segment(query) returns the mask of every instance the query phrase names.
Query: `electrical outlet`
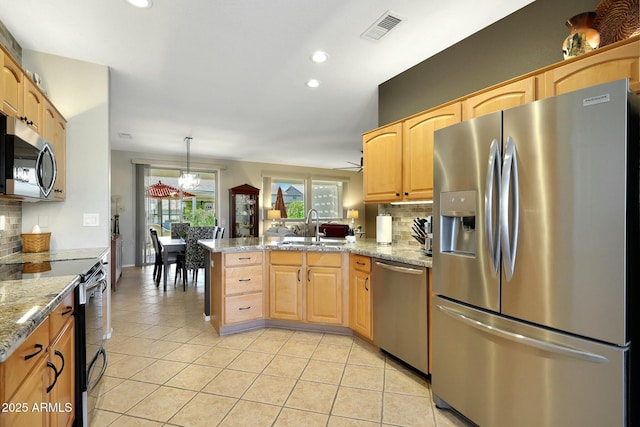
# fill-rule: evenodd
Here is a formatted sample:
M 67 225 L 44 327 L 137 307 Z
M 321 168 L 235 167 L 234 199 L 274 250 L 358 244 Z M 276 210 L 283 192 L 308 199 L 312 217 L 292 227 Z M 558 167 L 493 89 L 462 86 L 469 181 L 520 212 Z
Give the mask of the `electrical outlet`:
M 5 215 L 0 215 L 0 231 L 4 231 L 6 228 L 6 219 Z
M 83 226 L 99 226 L 99 214 L 97 213 L 84 213 L 83 216 Z

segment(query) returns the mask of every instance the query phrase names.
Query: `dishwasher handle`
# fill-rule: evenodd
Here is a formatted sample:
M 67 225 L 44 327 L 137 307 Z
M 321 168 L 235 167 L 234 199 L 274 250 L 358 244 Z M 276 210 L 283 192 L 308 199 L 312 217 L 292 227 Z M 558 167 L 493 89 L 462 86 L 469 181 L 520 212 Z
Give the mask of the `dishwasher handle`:
M 424 270 L 407 267 L 393 265 L 385 263 L 380 261 L 376 261 L 375 264 L 380 267 L 396 272 L 409 274 L 420 275 L 424 273 Z

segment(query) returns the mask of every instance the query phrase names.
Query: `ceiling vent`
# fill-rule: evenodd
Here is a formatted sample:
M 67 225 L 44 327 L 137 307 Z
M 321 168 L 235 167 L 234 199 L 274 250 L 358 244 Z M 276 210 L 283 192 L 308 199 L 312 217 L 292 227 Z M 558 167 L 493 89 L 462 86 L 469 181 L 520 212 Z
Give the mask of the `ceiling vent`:
M 403 18 L 394 13 L 387 11 L 362 34 L 361 33 L 361 37 L 366 39 L 378 41 L 394 28 L 403 21 Z

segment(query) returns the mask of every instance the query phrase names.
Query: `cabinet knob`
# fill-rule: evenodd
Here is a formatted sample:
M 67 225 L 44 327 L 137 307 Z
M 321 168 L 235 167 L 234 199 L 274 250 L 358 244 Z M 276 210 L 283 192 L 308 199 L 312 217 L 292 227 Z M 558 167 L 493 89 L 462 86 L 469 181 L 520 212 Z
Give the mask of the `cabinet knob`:
M 398 198 L 400 195 L 400 193 L 395 193 L 395 194 Z
M 410 194 L 407 192 L 405 192 L 404 195 L 407 196 Z

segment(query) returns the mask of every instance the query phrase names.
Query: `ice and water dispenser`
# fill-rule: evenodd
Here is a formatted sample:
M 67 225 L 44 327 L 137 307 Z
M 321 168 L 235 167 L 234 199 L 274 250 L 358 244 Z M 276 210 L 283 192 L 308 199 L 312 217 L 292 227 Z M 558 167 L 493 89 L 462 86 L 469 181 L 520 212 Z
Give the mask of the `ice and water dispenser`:
M 441 221 L 440 244 L 440 252 L 443 253 L 466 256 L 476 256 L 476 220 L 477 198 L 477 192 L 472 190 L 468 191 L 444 192 L 440 194 L 440 215 Z

